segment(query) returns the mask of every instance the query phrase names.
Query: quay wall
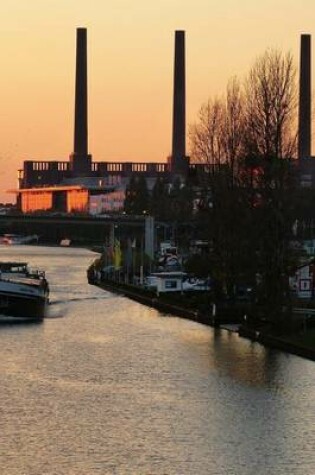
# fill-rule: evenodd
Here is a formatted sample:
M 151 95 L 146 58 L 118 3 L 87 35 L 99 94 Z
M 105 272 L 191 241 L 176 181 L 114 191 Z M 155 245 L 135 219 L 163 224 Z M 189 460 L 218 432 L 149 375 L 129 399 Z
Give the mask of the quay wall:
M 121 294 L 133 300 L 156 309 L 162 312 L 168 313 L 204 324 L 214 326 L 218 323 L 210 316 L 210 308 L 208 314 L 200 312 L 200 311 L 187 308 L 164 301 L 161 297 L 157 297 L 153 292 L 140 292 L 136 289 L 127 288 L 127 286 L 119 283 L 103 282 L 93 284 L 104 289 L 112 292 Z
M 154 292 L 140 291 L 133 286 L 109 281 L 103 282 L 93 282 L 89 281 L 90 284 L 95 285 L 106 290 L 123 295 L 133 300 L 156 309 L 162 312 L 168 313 L 203 324 L 214 327 L 218 327 L 228 323 L 240 323 L 238 315 L 222 315 L 215 318 L 212 315 L 210 306 L 208 312 L 203 312 L 193 309 L 163 301 L 161 297 L 157 297 Z M 315 348 L 308 347 L 297 344 L 290 341 L 284 337 L 276 336 L 262 331 L 258 331 L 252 328 L 240 324 L 238 332 L 239 336 L 261 344 L 266 347 L 275 349 L 315 361 Z
M 292 354 L 315 361 L 315 348 L 312 348 L 296 344 L 288 340 L 283 337 L 271 335 L 266 333 L 257 331 L 253 329 L 240 326 L 238 333 L 240 337 L 244 337 L 257 342 L 267 347 L 283 351 Z

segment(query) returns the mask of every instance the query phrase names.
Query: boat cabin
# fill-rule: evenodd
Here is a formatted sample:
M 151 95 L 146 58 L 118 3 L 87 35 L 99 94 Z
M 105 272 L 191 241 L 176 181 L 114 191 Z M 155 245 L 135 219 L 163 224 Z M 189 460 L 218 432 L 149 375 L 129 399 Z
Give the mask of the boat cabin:
M 21 274 L 26 275 L 29 271 L 28 264 L 23 262 L 15 262 L 9 261 L 11 262 L 0 262 L 0 273 L 2 274 L 6 274 L 8 273 L 16 275 L 17 274 Z
M 177 271 L 179 272 L 172 271 L 174 272 L 168 272 L 155 273 L 156 281 L 157 294 L 164 292 L 183 292 L 183 279 L 188 275 L 184 272 Z

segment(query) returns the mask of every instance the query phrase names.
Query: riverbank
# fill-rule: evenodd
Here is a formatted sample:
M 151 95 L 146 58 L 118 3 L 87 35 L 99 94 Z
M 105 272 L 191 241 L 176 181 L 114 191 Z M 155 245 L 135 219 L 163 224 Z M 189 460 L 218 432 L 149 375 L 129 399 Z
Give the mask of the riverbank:
M 170 294 L 158 296 L 152 291 L 141 289 L 137 286 L 107 280 L 100 282 L 89 282 L 90 284 L 95 285 L 106 290 L 123 295 L 130 299 L 159 310 L 161 312 L 168 313 L 206 325 L 225 329 L 229 331 L 236 331 L 241 338 L 246 338 L 270 348 L 276 349 L 315 361 L 315 329 L 307 329 L 305 332 L 296 334 L 274 335 L 267 329 L 257 329 L 244 324 L 243 316 L 244 308 L 239 307 L 237 312 L 233 312 L 226 307 L 219 307 L 214 313 L 212 303 L 207 300 L 206 296 L 197 296 L 199 304 L 198 306 L 191 295 L 178 295 Z
M 302 334 L 294 335 L 288 334 L 280 336 L 276 336 L 266 332 L 257 330 L 241 325 L 238 331 L 239 336 L 246 338 L 270 348 L 277 349 L 292 354 L 315 361 L 315 329 L 309 330 Z
M 170 313 L 180 317 L 189 319 L 201 323 L 209 325 L 215 325 L 214 319 L 210 317 L 210 313 L 202 312 L 195 308 L 190 308 L 190 307 L 169 302 L 168 300 L 162 297 L 158 297 L 154 292 L 148 290 L 140 289 L 138 287 L 110 281 L 101 281 L 103 282 L 92 283 L 105 290 L 106 290 L 123 295 L 130 299 L 151 307 L 165 313 Z

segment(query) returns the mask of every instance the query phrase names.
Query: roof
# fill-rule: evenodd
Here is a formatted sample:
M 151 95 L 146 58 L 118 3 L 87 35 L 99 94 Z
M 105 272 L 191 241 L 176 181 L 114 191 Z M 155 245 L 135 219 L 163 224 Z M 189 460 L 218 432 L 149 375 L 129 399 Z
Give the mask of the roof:
M 46 186 L 27 188 L 15 189 L 7 190 L 7 192 L 12 193 L 20 194 L 24 193 L 41 192 L 47 192 L 70 191 L 96 191 L 102 193 L 107 193 L 115 190 L 117 187 L 116 185 L 104 186 L 98 186 L 94 184 L 83 183 L 81 184 L 69 184 L 50 186 Z
M 85 190 L 86 188 L 87 187 L 76 185 L 70 185 L 68 186 L 45 186 L 41 187 L 25 188 L 12 190 L 8 190 L 8 192 L 13 193 L 20 194 L 18 193 L 37 192 L 45 192 L 64 191 Z
M 302 268 L 310 266 L 315 264 L 315 258 L 312 259 L 304 263 L 297 266 L 296 269 L 297 270 L 298 270 Z
M 182 278 L 187 275 L 187 273 L 180 271 L 169 271 L 171 272 L 166 272 L 156 273 L 153 275 L 157 278 L 165 279 L 166 278 Z
M 28 263 L 22 262 L 16 262 L 12 261 L 8 262 L 1 262 L 0 260 L 0 270 L 2 271 L 9 270 L 13 268 L 23 268 L 28 266 Z

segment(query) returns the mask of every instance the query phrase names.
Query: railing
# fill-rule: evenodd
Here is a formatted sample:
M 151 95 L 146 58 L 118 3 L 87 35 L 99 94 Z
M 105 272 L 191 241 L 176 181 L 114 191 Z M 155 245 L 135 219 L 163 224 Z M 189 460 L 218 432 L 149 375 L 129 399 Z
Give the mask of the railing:
M 303 307 L 299 308 L 293 308 L 293 314 L 305 316 L 303 317 L 315 317 L 315 309 L 311 308 Z

